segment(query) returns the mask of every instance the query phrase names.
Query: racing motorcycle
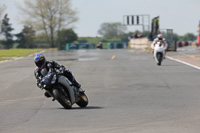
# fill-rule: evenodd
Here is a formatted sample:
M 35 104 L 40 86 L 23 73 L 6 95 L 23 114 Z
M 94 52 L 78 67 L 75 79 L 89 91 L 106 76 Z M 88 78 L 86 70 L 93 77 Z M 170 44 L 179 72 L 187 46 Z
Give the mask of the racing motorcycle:
M 81 107 L 86 107 L 88 104 L 88 99 L 85 93 L 83 92 L 78 92 L 78 88 L 72 85 L 71 81 L 61 73 L 59 72 L 53 72 L 49 71 L 47 75 L 42 78 L 42 89 L 45 89 L 46 91 L 53 99 L 52 101 L 53 101 L 57 100 L 63 107 L 67 109 L 71 109 L 73 104 L 77 103 L 76 104 Z
M 160 41 L 159 41 L 155 44 L 154 51 L 154 56 L 155 62 L 158 63 L 156 64 L 160 66 L 164 58 L 165 50 L 165 48 L 162 42 Z

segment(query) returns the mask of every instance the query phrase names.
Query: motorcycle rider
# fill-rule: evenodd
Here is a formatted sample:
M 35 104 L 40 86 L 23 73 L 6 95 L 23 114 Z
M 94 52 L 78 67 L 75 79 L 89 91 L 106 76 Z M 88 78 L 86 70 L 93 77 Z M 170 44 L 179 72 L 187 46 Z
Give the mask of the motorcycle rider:
M 163 38 L 162 34 L 158 34 L 157 39 L 156 37 L 151 45 L 152 51 L 153 54 L 154 52 L 154 48 L 156 43 L 160 41 L 164 46 L 165 47 L 164 56 L 164 60 L 165 58 L 167 47 L 168 46 L 165 40 L 165 38 Z
M 37 86 L 41 89 L 42 89 L 42 85 L 41 82 L 42 78 L 47 75 L 49 71 L 54 70 L 60 70 L 61 73 L 65 76 L 71 81 L 73 86 L 74 86 L 79 89 L 78 90 L 79 93 L 83 93 L 84 92 L 81 87 L 81 86 L 76 80 L 68 68 L 68 70 L 65 70 L 65 67 L 62 65 L 60 65 L 54 61 L 47 61 L 44 55 L 45 54 L 40 53 L 35 56 L 34 61 L 37 67 L 34 72 L 34 74 L 37 80 Z M 50 96 L 46 91 L 44 94 L 47 98 L 50 97 Z

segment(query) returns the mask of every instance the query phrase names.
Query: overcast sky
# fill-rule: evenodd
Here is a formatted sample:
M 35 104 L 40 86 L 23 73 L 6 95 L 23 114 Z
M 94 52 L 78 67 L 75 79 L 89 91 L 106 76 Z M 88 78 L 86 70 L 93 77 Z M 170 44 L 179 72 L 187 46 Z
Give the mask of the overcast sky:
M 74 24 L 75 28 L 75 32 L 80 36 L 99 36 L 97 32 L 99 29 L 101 24 L 105 22 L 119 22 L 123 23 L 123 15 L 131 15 L 146 14 L 150 15 L 150 19 L 155 17 L 160 16 L 160 29 L 173 29 L 175 33 L 182 35 L 188 33 L 192 33 L 197 34 L 198 26 L 200 18 L 200 0 L 72 0 L 72 8 L 78 9 L 78 13 L 79 21 Z M 5 4 L 7 7 L 6 14 L 7 12 L 13 27 L 15 29 L 14 33 L 20 32 L 23 26 L 19 21 L 23 16 L 23 14 L 19 14 L 16 4 L 18 3 L 23 4 L 23 0 L 0 0 L 0 5 Z M 142 26 L 128 26 L 128 31 L 133 31 L 137 29 L 142 30 Z

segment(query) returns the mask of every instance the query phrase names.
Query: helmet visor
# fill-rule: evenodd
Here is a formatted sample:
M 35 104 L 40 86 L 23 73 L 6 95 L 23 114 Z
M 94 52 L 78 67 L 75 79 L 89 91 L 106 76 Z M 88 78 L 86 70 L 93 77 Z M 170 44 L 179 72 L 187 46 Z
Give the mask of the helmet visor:
M 44 57 L 43 59 L 42 57 L 39 61 L 35 62 L 36 66 L 40 68 L 44 65 L 45 61 Z

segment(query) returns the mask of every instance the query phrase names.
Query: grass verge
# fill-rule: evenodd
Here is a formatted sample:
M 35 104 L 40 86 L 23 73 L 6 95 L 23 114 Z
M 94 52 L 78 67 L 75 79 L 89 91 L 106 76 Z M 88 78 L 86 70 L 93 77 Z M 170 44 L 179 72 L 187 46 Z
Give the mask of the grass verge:
M 21 57 L 29 55 L 34 53 L 39 52 L 45 49 L 7 49 L 9 50 L 2 49 L 4 50 L 0 50 L 0 57 Z
M 46 49 L 7 49 L 9 50 L 5 49 L 1 49 L 3 50 L 0 50 L 0 61 L 5 60 L 12 60 L 12 57 L 22 57 L 27 56 L 34 53 L 40 52 L 44 50 L 48 50 Z

